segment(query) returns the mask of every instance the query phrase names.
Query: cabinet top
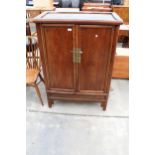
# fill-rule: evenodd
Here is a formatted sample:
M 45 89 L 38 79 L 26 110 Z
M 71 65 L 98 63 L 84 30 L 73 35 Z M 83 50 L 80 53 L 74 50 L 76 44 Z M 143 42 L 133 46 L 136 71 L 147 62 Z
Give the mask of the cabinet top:
M 117 13 L 111 12 L 99 13 L 85 12 L 80 11 L 82 12 L 67 13 L 63 13 L 48 11 L 46 11 L 41 14 L 33 19 L 33 22 L 38 23 L 65 23 L 72 24 L 73 23 L 78 24 L 104 24 L 115 25 L 119 25 L 123 23 L 122 19 L 116 14 Z

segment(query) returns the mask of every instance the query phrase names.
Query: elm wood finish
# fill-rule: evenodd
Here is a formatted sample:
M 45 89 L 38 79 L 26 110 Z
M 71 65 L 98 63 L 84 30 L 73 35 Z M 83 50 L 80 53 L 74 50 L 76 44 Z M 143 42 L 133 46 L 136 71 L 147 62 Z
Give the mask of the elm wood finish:
M 36 22 L 39 45 L 41 53 L 41 57 L 43 65 L 43 70 L 45 79 L 45 83 L 49 107 L 51 107 L 54 102 L 53 101 L 58 99 L 64 100 L 87 101 L 100 101 L 104 111 L 106 109 L 110 85 L 111 78 L 112 74 L 112 68 L 114 59 L 118 33 L 119 25 L 122 24 L 122 20 L 115 14 L 111 13 L 97 14 L 92 14 L 74 13 L 74 15 L 70 13 L 58 13 L 46 12 L 39 16 L 34 19 L 35 24 Z M 95 16 L 98 19 L 94 20 Z
M 79 84 L 80 90 L 90 90 L 103 91 L 104 93 L 103 87 L 105 80 L 106 68 L 105 61 L 106 63 L 107 59 L 109 56 L 107 55 L 110 48 L 111 38 L 113 34 L 111 26 L 90 26 L 80 25 L 79 28 L 79 33 L 78 37 L 79 41 L 79 45 L 83 51 L 82 58 L 83 61 L 79 64 L 79 76 L 80 74 L 79 80 Z M 103 43 L 104 41 L 104 45 Z M 102 73 L 101 71 L 102 69 Z
M 110 9 L 111 5 L 112 4 L 104 3 L 84 3 L 83 6 L 100 6 L 109 7 Z
M 116 54 L 115 58 L 113 70 L 112 77 L 115 78 L 123 78 L 128 79 L 129 77 L 129 56 L 117 56 Z
M 129 7 L 128 6 L 114 5 L 112 7 L 112 11 L 118 14 L 123 20 L 124 24 L 127 24 L 128 26 L 129 22 Z
M 88 6 L 83 6 L 82 9 L 82 11 L 87 11 L 100 12 L 110 12 L 113 10 L 111 8 L 100 6 L 90 6 L 92 7 Z
M 111 5 L 110 4 L 96 3 L 84 3 L 82 9 L 82 11 L 86 11 L 101 12 L 111 12 L 112 10 Z

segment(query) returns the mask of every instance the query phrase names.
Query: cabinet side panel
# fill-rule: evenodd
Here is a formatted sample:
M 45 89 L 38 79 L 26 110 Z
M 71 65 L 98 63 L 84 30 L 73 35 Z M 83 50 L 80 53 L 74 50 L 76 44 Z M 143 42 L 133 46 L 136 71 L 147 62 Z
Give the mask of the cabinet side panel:
M 53 26 L 47 25 L 43 27 L 44 42 L 46 53 L 47 64 L 49 81 L 50 88 L 67 89 L 74 89 L 74 66 L 72 60 L 73 40 L 73 27 L 71 26 Z
M 44 42 L 43 39 L 42 35 L 42 31 L 41 24 L 36 24 L 37 32 L 37 34 L 39 46 L 41 59 L 43 70 L 44 78 L 46 89 L 48 89 L 49 84 L 48 77 L 48 73 L 46 63 L 47 65 L 46 60 L 46 54 L 45 54 L 43 42 Z
M 114 34 L 112 40 L 112 45 L 110 58 L 108 64 L 108 73 L 106 75 L 106 79 L 105 92 L 108 93 L 110 89 L 110 87 L 112 75 L 113 68 L 114 60 L 116 52 L 116 47 L 118 39 L 119 26 L 115 26 L 114 30 Z
M 93 27 L 81 26 L 79 32 L 79 41 L 80 47 L 83 53 L 81 56 L 81 62 L 79 72 L 79 82 L 80 88 L 78 89 L 83 90 L 104 91 L 105 83 L 105 78 L 107 71 L 107 67 L 108 59 L 110 59 L 111 47 L 112 40 L 113 34 L 113 27 L 109 26 L 99 26 Z

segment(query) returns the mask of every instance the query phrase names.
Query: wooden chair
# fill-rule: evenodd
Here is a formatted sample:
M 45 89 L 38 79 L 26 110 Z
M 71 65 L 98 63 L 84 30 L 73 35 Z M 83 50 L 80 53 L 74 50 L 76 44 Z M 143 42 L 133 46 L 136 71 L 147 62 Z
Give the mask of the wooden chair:
M 38 45 L 38 41 L 37 36 L 36 34 L 31 32 L 30 23 L 28 19 L 26 19 L 26 36 L 28 36 L 27 41 L 27 43 L 29 39 L 30 44 L 26 43 L 26 47 L 27 51 L 32 51 L 33 50 L 34 52 L 35 48 L 38 48 L 37 43 Z M 30 36 L 35 36 L 33 37 L 28 37 Z M 34 49 L 31 49 L 32 48 Z
M 27 18 L 26 21 L 26 36 L 37 36 L 37 32 L 36 31 L 32 32 L 31 33 L 31 29 L 30 26 L 31 28 L 30 24 L 35 24 L 32 22 Z
M 42 105 L 43 105 L 43 103 L 40 92 L 38 86 L 38 85 L 42 80 L 44 83 L 44 80 L 40 73 L 41 69 L 41 65 L 40 54 L 38 46 L 36 37 L 32 36 L 27 36 L 26 45 L 26 85 L 29 86 L 33 86 L 35 89 L 40 100 Z M 38 76 L 41 79 L 39 80 L 41 81 L 37 82 L 38 80 Z M 35 41 L 35 45 L 34 43 Z
M 26 36 L 30 36 L 31 35 L 31 31 L 29 22 L 30 21 L 26 20 Z

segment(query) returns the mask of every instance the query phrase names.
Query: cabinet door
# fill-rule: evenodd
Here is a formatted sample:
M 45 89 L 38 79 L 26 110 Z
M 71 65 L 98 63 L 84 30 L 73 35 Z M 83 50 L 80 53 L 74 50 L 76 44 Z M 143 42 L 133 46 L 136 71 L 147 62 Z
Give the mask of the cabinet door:
M 47 73 L 48 89 L 62 90 L 66 90 L 73 91 L 74 89 L 74 65 L 72 59 L 73 42 L 74 38 L 73 33 L 73 26 L 71 25 L 57 25 L 47 24 L 43 24 L 42 27 L 44 49 L 45 53 L 44 54 L 46 58 L 46 67 Z
M 81 62 L 79 65 L 79 91 L 88 91 L 92 92 L 93 91 L 104 92 L 105 81 L 108 67 L 108 63 L 110 58 L 112 42 L 113 34 L 113 27 L 109 26 L 96 26 L 82 25 L 80 26 L 79 27 L 78 37 L 79 43 L 79 47 L 82 52 L 81 57 Z

